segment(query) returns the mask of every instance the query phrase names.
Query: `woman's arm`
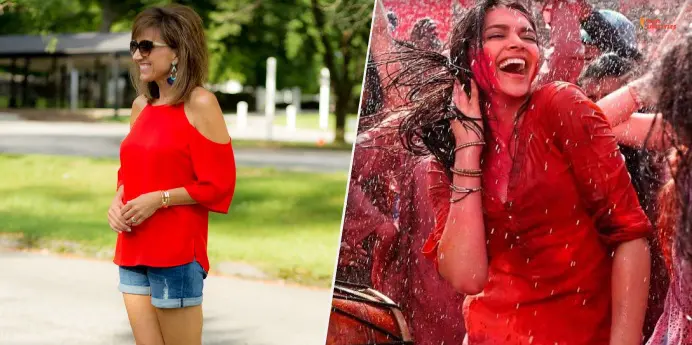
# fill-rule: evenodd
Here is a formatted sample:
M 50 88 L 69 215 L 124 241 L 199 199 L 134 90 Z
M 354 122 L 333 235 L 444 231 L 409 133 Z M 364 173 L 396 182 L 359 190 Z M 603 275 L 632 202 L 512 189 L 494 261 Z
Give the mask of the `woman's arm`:
M 606 118 L 613 128 L 628 120 L 632 114 L 638 111 L 642 108 L 656 105 L 657 101 L 657 91 L 652 88 L 653 84 L 653 74 L 647 74 L 629 83 L 604 97 L 596 103 L 602 111 Z
M 613 263 L 612 278 L 612 319 L 610 345 L 640 345 L 642 336 L 641 330 L 644 323 L 645 311 L 647 307 L 650 273 L 650 254 L 648 244 L 644 238 L 634 240 L 622 243 L 616 247 Z
M 636 148 L 643 148 L 651 150 L 657 150 L 661 151 L 669 148 L 670 144 L 664 133 L 664 121 L 661 114 L 634 113 L 628 120 L 613 128 L 613 131 L 619 143 L 625 145 Z
M 488 278 L 488 262 L 481 196 L 479 192 L 464 192 L 462 187 L 478 191 L 481 186 L 481 176 L 467 176 L 454 172 L 450 187 L 449 180 L 441 165 L 437 163 L 429 169 L 428 176 L 429 194 L 435 210 L 436 218 L 435 230 L 424 247 L 424 253 L 435 256 L 439 273 L 446 280 L 458 291 L 465 294 L 478 294 L 483 290 Z M 471 81 L 472 91 L 470 101 L 466 96 L 459 83 L 455 83 L 454 102 L 461 111 L 471 117 L 480 117 L 477 86 Z M 480 171 L 480 158 L 482 146 L 474 145 L 456 150 L 455 155 L 454 168 Z M 457 145 L 480 142 L 482 140 L 472 131 L 468 130 L 457 120 L 452 120 L 451 125 Z
M 564 81 L 576 83 L 584 64 L 584 49 L 580 40 L 573 37 L 580 37 L 580 20 L 577 9 L 563 1 L 553 1 L 545 6 L 551 6 L 550 17 L 550 46 L 553 50 L 547 62 L 547 69 L 543 69 L 542 73 L 538 77 L 538 84 L 543 85 L 555 81 Z
M 459 292 L 472 295 L 480 293 L 487 282 L 488 272 L 488 263 L 485 231 L 482 208 L 481 193 L 471 193 L 463 200 L 453 203 L 449 207 L 449 214 L 439 243 L 438 254 L 438 270 L 442 277 L 448 281 Z M 455 168 L 460 169 L 480 169 L 480 158 L 481 150 L 478 146 L 458 151 L 455 157 Z M 468 188 L 480 188 L 482 179 L 475 177 L 467 177 L 454 174 L 452 181 L 452 185 Z M 457 199 L 465 196 L 464 194 L 453 192 L 450 198 Z M 448 199 L 441 202 L 450 202 Z
M 607 120 L 598 107 L 585 96 L 576 86 L 567 83 L 567 87 L 557 89 L 557 93 L 551 101 L 546 119 L 550 124 L 548 129 L 556 132 L 555 144 L 569 162 L 583 203 L 591 214 L 600 236 L 604 244 L 615 251 L 612 275 L 612 295 L 613 305 L 611 335 L 611 344 L 640 344 L 644 316 L 646 309 L 649 280 L 650 260 L 645 238 L 649 233 L 651 226 L 639 203 L 623 158 L 619 151 L 617 143 Z

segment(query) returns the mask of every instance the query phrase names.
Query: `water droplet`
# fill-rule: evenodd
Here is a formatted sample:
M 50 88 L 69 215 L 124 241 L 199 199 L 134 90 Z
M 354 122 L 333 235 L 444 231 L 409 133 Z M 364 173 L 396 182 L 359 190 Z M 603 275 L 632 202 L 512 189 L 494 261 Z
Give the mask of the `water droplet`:
M 685 315 L 685 316 L 687 320 L 692 322 L 692 316 L 688 314 Z
M 555 290 L 554 289 L 550 291 L 552 292 L 550 294 L 551 296 L 554 295 Z
M 585 305 L 587 301 L 585 298 L 583 301 L 583 305 Z
M 516 308 L 517 309 L 519 309 L 520 305 L 520 303 L 517 303 Z
M 566 146 L 569 145 L 569 139 L 567 139 L 565 143 Z
M 565 249 L 567 249 L 569 245 L 569 243 L 565 244 Z
M 571 267 L 575 267 L 576 265 L 576 261 L 572 260 L 574 261 L 571 261 L 570 265 Z
M 527 265 L 530 261 L 530 258 L 527 258 L 526 261 Z
M 577 220 L 576 223 L 577 227 L 580 223 L 580 220 Z
M 547 161 L 546 163 L 545 161 L 544 171 L 547 171 L 548 165 Z
M 529 344 L 532 344 L 534 339 L 533 335 L 532 337 L 531 335 L 529 338 Z
M 508 233 L 505 233 L 505 239 L 509 238 L 508 237 Z
M 553 232 L 553 228 L 550 228 L 549 233 L 550 234 L 554 233 Z
M 493 234 L 495 229 L 496 228 L 492 228 L 490 232 L 490 234 Z
M 577 293 L 581 292 L 580 291 L 580 287 L 577 288 Z
M 537 288 L 538 282 L 535 282 L 534 284 L 534 288 Z

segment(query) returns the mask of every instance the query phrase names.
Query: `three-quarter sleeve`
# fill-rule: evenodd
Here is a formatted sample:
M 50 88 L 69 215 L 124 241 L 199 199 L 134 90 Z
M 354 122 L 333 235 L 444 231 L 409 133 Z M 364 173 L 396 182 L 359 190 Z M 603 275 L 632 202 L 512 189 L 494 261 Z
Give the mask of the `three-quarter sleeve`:
M 233 197 L 236 181 L 236 169 L 233 150 L 231 143 L 221 144 L 211 141 L 195 130 L 192 131 L 189 148 L 195 179 L 193 183 L 184 186 L 193 200 L 212 211 L 219 213 L 227 213 Z
M 433 261 L 437 268 L 438 262 L 438 249 L 440 240 L 444 231 L 447 220 L 450 210 L 450 205 L 451 191 L 449 187 L 451 182 L 444 171 L 444 167 L 435 159 L 430 159 L 427 169 L 427 184 L 428 196 L 435 216 L 434 227 L 426 241 L 422 249 L 424 256 Z
M 565 156 L 571 167 L 580 196 L 595 222 L 596 227 L 604 243 L 610 246 L 638 238 L 646 237 L 651 227 L 649 221 L 640 205 L 623 157 L 620 153 L 617 143 L 610 126 L 600 108 L 587 98 L 577 86 L 567 83 L 556 83 L 555 90 L 545 116 L 553 133 L 555 145 Z

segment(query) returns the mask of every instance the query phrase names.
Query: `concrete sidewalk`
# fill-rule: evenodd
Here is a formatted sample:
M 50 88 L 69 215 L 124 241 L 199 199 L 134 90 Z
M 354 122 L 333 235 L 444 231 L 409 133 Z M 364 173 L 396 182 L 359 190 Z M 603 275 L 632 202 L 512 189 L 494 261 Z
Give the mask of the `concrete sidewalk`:
M 52 344 L 89 345 L 129 345 L 134 344 L 121 295 L 117 289 L 118 276 L 117 266 L 109 262 L 69 258 L 52 255 L 0 250 L 0 344 L 27 345 Z M 330 308 L 331 291 L 324 289 L 313 289 L 215 276 L 209 276 L 205 282 L 204 312 L 205 316 L 203 344 L 208 345 L 226 344 L 233 345 L 324 345 Z
M 63 121 L 58 122 L 48 121 L 26 121 L 10 113 L 0 113 L 0 134 L 27 135 L 50 135 L 73 136 L 100 136 L 125 137 L 129 131 L 129 124 L 115 123 Z M 332 131 L 326 131 L 311 129 L 299 129 L 291 130 L 283 126 L 272 126 L 271 137 L 274 141 L 316 143 L 320 141 L 331 142 L 335 139 Z M 265 117 L 255 116 L 248 117 L 246 128 L 239 128 L 236 124 L 236 116 L 225 115 L 230 136 L 237 140 L 266 140 L 268 136 L 267 123 Z M 346 142 L 353 142 L 355 138 L 355 133 L 347 133 Z

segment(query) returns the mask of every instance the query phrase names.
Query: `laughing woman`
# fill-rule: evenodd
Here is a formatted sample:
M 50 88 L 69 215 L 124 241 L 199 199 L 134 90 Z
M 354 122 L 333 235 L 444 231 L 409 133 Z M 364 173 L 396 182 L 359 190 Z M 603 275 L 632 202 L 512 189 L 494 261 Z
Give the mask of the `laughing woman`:
M 537 74 L 541 56 L 534 22 L 527 9 L 517 1 L 485 0 L 467 12 L 454 28 L 449 39 L 450 58 L 433 52 L 404 51 L 401 56 L 410 66 L 395 78 L 396 82 L 412 86 L 408 98 L 412 109 L 400 126 L 403 144 L 415 154 L 434 156 L 437 161 L 428 172 L 430 196 L 436 211 L 436 226 L 423 250 L 438 264 L 438 272 L 458 290 L 469 295 L 463 304 L 469 345 L 528 344 L 590 345 L 640 344 L 647 297 L 650 260 L 645 239 L 651 227 L 639 204 L 613 134 L 601 110 L 574 85 L 563 82 L 550 83 L 534 89 L 532 84 Z
M 133 332 L 137 344 L 201 344 L 202 324 L 202 299 L 203 281 L 208 273 L 207 241 L 209 212 L 227 213 L 235 188 L 235 163 L 229 135 L 218 103 L 214 95 L 202 87 L 206 77 L 208 56 L 201 18 L 190 8 L 182 6 L 152 7 L 139 14 L 134 21 L 130 49 L 134 63 L 133 79 L 139 94 L 132 106 L 130 132 L 121 145 L 117 191 L 108 213 L 109 224 L 118 234 L 114 262 L 119 266 L 120 288 Z

